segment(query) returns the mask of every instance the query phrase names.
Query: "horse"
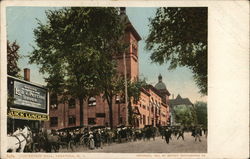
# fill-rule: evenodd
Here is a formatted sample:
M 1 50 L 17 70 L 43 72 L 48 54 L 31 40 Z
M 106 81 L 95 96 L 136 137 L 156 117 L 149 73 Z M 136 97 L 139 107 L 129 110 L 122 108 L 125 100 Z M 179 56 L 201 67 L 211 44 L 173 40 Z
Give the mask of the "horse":
M 23 152 L 26 145 L 31 143 L 32 141 L 32 133 L 29 127 L 25 126 L 23 130 L 19 129 L 12 134 L 11 136 L 7 136 L 7 142 L 8 140 L 7 147 L 7 152 Z
M 33 138 L 33 148 L 35 152 L 39 152 L 42 150 L 40 149 L 46 150 L 46 139 L 44 135 L 40 133 L 36 134 Z
M 53 134 L 55 135 L 49 134 L 47 136 L 46 146 L 47 148 L 46 150 L 47 152 L 51 152 L 53 148 L 54 152 L 58 152 L 60 147 L 60 139 L 59 135 Z

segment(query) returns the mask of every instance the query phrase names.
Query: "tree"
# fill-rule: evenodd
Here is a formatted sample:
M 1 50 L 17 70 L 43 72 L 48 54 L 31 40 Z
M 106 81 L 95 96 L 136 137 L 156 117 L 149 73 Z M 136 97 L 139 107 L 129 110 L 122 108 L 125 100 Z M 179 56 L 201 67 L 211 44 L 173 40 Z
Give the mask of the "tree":
M 17 64 L 20 57 L 18 53 L 19 51 L 20 46 L 15 42 L 17 41 L 15 41 L 12 43 L 8 41 L 7 42 L 7 74 L 15 77 L 20 77 L 18 73 L 19 73 L 20 69 Z
M 100 85 L 101 90 L 102 88 L 103 94 L 103 98 L 107 101 L 109 109 L 109 125 L 112 129 L 113 127 L 113 100 L 116 95 L 121 94 L 122 90 L 122 89 L 124 86 L 124 82 L 123 78 L 116 73 L 116 71 L 112 72 L 110 72 L 111 74 L 104 77 Z
M 132 100 L 135 104 L 136 103 L 140 100 L 141 90 L 143 88 L 147 85 L 146 84 L 145 80 L 138 80 L 132 81 L 130 80 L 126 83 L 128 83 L 128 115 L 129 113 L 128 118 L 128 122 L 131 126 L 133 123 L 133 115 L 132 104 Z
M 174 111 L 176 122 L 181 124 L 185 126 L 190 126 L 195 123 L 195 118 L 194 118 L 195 116 L 194 115 L 191 107 L 183 106 L 176 106 L 178 107 L 174 107 Z
M 202 125 L 205 127 L 207 127 L 207 103 L 203 102 L 197 102 L 194 104 L 197 117 L 197 124 Z
M 116 54 L 120 52 L 119 48 L 120 40 L 123 30 L 121 26 L 118 11 L 116 8 L 111 8 L 91 7 L 87 8 L 69 7 L 56 10 L 49 10 L 45 12 L 48 19 L 44 25 L 38 20 L 38 26 L 34 31 L 36 46 L 30 57 L 30 63 L 35 63 L 40 65 L 40 72 L 49 74 L 46 80 L 50 89 L 55 91 L 61 95 L 74 97 L 79 100 L 80 110 L 80 125 L 83 125 L 83 100 L 90 96 L 97 95 L 102 92 L 106 93 L 103 85 L 107 84 L 107 81 L 113 79 L 114 75 L 113 71 L 115 66 L 112 57 Z M 106 89 L 113 89 L 113 87 L 106 86 Z M 103 80 L 105 76 L 108 79 Z
M 20 78 L 20 77 L 19 73 L 20 69 L 18 66 L 18 61 L 20 57 L 18 53 L 19 51 L 20 46 L 18 45 L 16 41 L 12 42 L 11 42 L 7 40 L 7 74 L 11 76 L 13 76 L 19 78 Z M 11 111 L 10 110 L 11 105 L 14 103 L 14 97 L 12 97 L 8 92 L 7 107 L 7 112 Z
M 150 33 L 146 40 L 146 49 L 154 51 L 151 55 L 151 60 L 160 64 L 162 64 L 165 62 L 170 62 L 169 69 L 174 69 L 178 66 L 185 66 L 192 70 L 194 79 L 196 83 L 200 90 L 200 94 L 207 95 L 207 8 L 203 7 L 186 7 L 180 8 L 174 7 L 176 8 L 157 8 L 156 16 L 152 19 L 150 19 Z

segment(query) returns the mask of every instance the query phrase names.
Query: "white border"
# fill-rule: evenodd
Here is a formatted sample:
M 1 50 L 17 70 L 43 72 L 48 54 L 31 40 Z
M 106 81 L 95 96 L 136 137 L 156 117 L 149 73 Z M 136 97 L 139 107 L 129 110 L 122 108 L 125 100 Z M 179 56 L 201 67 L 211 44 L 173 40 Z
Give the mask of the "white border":
M 3 114 L 6 114 L 7 93 L 6 62 L 6 40 L 6 18 L 6 7 L 9 6 L 95 6 L 117 6 L 151 7 L 168 6 L 177 7 L 194 6 L 208 6 L 208 25 L 208 67 L 208 128 L 209 132 L 208 139 L 208 153 L 204 156 L 207 158 L 245 158 L 249 157 L 249 4 L 247 0 L 237 1 L 82 1 L 78 0 L 74 1 L 5 1 L 1 2 L 1 82 L 0 88 L 1 100 L 1 153 L 1 157 L 5 158 L 5 149 L 6 125 L 6 119 Z M 150 154 L 142 154 L 145 156 L 139 156 L 140 154 L 100 153 L 96 154 L 91 153 L 72 153 L 54 154 L 35 153 L 31 154 L 10 154 L 20 158 L 48 158 L 52 157 L 59 158 L 73 158 L 71 157 L 83 158 L 159 158 L 153 156 L 158 153 Z M 162 158 L 181 158 L 183 154 L 176 154 L 176 157 L 171 157 L 169 153 L 167 156 Z

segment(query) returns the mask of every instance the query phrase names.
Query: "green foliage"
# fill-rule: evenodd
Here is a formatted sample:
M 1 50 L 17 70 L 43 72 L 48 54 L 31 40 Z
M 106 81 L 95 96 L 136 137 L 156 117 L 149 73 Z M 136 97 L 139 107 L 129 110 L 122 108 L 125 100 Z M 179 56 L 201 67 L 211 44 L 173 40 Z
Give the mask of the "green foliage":
M 34 50 L 30 56 L 30 63 L 35 63 L 40 65 L 40 72 L 49 74 L 46 80 L 51 91 L 55 91 L 59 95 L 70 95 L 79 99 L 80 101 L 80 114 L 83 115 L 83 105 L 81 101 L 89 96 L 97 95 L 100 93 L 104 93 L 104 97 L 108 97 L 112 96 L 114 87 L 114 81 L 116 73 L 114 68 L 116 64 L 113 59 L 113 56 L 121 52 L 121 35 L 123 35 L 123 27 L 121 24 L 117 8 L 91 7 L 69 7 L 56 10 L 46 12 L 48 20 L 44 25 L 38 20 L 38 27 L 34 30 L 35 40 L 37 47 L 34 47 Z
M 195 109 L 197 117 L 197 123 L 200 125 L 204 125 L 202 126 L 207 127 L 207 103 L 203 102 L 196 102 L 194 106 L 195 106 Z
M 180 123 L 181 125 L 188 126 L 192 126 L 190 125 L 194 124 L 195 120 L 193 112 L 191 107 L 183 106 L 176 106 L 178 107 L 174 107 L 174 111 L 176 123 Z
M 15 77 L 19 77 L 21 76 L 17 73 L 19 73 L 20 69 L 18 66 L 18 61 L 20 57 L 18 53 L 20 47 L 16 42 L 15 40 L 12 44 L 11 42 L 7 41 L 7 74 Z
M 141 80 L 140 79 L 138 80 L 133 81 L 129 80 L 127 83 L 127 87 L 128 93 L 127 91 L 128 97 L 128 115 L 129 113 L 128 118 L 128 122 L 131 126 L 132 124 L 134 119 L 132 107 L 132 100 L 135 104 L 136 103 L 140 100 L 141 89 L 147 85 L 145 79 Z
M 128 97 L 129 99 L 133 98 L 133 102 L 136 103 L 140 100 L 141 89 L 145 87 L 147 84 L 144 78 L 143 80 L 138 79 L 138 80 L 133 81 L 129 80 L 127 83 L 128 89 Z
M 207 8 L 203 7 L 193 7 L 173 8 L 157 8 L 156 16 L 152 19 L 150 19 L 150 33 L 146 41 L 146 48 L 149 50 L 153 50 L 151 57 L 151 61 L 161 64 L 165 62 L 170 62 L 170 66 L 169 69 L 174 69 L 178 66 L 183 66 L 187 67 L 192 70 L 195 82 L 200 89 L 200 93 L 206 95 L 207 93 Z
M 20 68 L 18 66 L 18 61 L 20 57 L 18 53 L 20 47 L 15 40 L 14 42 L 7 41 L 7 74 L 11 76 L 18 77 L 16 78 L 21 78 L 20 73 L 19 75 Z M 7 112 L 11 111 L 10 110 L 10 107 L 14 104 L 14 100 L 16 100 L 8 92 L 7 107 Z

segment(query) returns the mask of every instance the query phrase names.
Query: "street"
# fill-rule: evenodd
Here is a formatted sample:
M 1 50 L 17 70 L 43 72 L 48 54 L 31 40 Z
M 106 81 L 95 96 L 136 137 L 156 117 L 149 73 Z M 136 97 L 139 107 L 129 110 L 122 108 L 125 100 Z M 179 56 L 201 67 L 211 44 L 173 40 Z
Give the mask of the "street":
M 185 133 L 184 136 L 185 140 L 183 141 L 181 137 L 177 140 L 175 136 L 173 134 L 169 144 L 166 144 L 165 140 L 160 137 L 156 137 L 156 139 L 155 140 L 151 139 L 150 141 L 142 141 L 144 140 L 139 141 L 120 143 L 114 143 L 110 145 L 104 145 L 102 149 L 101 148 L 92 150 L 86 149 L 85 149 L 81 147 L 74 148 L 74 152 L 99 153 L 97 152 L 118 153 L 206 153 L 207 151 L 207 140 L 204 135 L 201 138 L 202 142 L 196 141 L 195 143 L 194 137 L 191 136 L 191 133 Z M 70 150 L 64 149 L 60 149 L 60 152 L 73 152 Z

